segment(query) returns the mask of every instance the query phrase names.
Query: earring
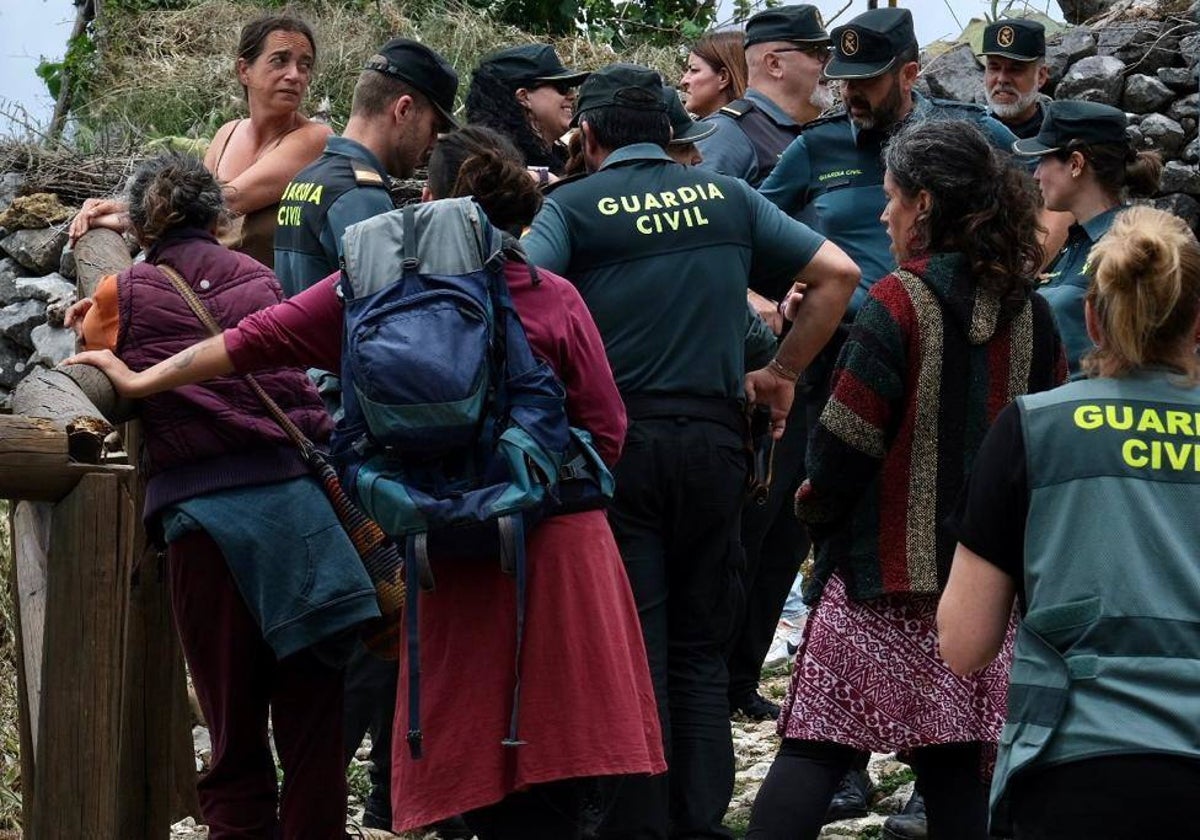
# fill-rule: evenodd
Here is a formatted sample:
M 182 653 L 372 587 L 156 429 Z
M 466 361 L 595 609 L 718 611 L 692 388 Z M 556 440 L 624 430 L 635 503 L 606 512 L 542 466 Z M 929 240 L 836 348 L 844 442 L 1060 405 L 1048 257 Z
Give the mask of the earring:
M 1078 178 L 1080 174 L 1080 170 L 1073 170 L 1071 174 L 1072 178 Z

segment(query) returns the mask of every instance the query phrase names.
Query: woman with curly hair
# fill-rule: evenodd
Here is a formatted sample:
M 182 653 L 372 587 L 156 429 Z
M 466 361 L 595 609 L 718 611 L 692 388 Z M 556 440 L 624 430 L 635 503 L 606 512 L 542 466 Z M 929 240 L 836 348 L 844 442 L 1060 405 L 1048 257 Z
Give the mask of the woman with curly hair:
M 956 542 L 944 526 L 986 430 L 1001 409 L 1021 394 L 1051 389 L 1065 378 L 1065 360 L 1049 306 L 1033 289 L 1033 277 L 1042 261 L 1035 204 L 1027 175 L 1007 165 L 976 127 L 963 121 L 909 121 L 886 146 L 883 215 L 898 267 L 872 287 L 835 367 L 831 397 L 809 439 L 808 476 L 796 498 L 796 513 L 809 527 L 817 552 L 807 594 L 814 605 L 779 720 L 782 745 L 755 803 L 747 839 L 782 840 L 816 837 L 836 787 L 859 751 L 898 752 L 913 765 L 927 808 L 929 837 L 959 840 L 987 838 L 987 775 L 1004 717 L 1011 640 L 993 665 L 971 677 L 959 677 L 937 656 L 936 609 Z
M 542 184 L 564 175 L 568 152 L 560 139 L 568 130 L 573 114 L 575 91 L 589 73 L 565 68 L 551 44 L 532 44 L 507 48 L 487 55 L 474 71 L 466 99 L 467 118 L 470 123 L 489 127 L 512 140 L 524 157 L 526 165 Z
M 197 783 L 201 813 L 213 840 L 249 837 L 326 840 L 344 839 L 346 788 L 342 740 L 343 676 L 333 637 L 378 614 L 375 591 L 320 486 L 281 427 L 266 415 L 250 385 L 240 377 L 226 375 L 187 389 L 145 396 L 140 409 L 145 445 L 139 459 L 146 482 L 144 522 L 166 545 L 166 567 L 174 620 L 213 745 L 211 765 Z M 214 235 L 225 212 L 222 186 L 198 159 L 171 153 L 146 162 L 130 180 L 127 205 L 130 227 L 146 251 L 146 260 L 101 281 L 93 297 L 77 302 L 66 315 L 88 350 L 102 351 L 135 371 L 147 370 L 209 334 L 172 279 L 181 279 L 224 328 L 283 299 L 282 290 L 269 268 L 218 243 Z M 303 367 L 272 366 L 258 375 L 258 383 L 311 440 L 327 441 L 332 424 Z M 280 794 L 268 736 L 268 717 L 284 775 Z

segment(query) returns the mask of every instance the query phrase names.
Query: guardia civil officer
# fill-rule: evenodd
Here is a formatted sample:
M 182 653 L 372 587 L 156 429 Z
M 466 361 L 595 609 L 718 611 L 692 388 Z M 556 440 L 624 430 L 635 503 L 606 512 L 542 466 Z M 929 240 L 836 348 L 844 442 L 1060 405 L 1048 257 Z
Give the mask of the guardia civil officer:
M 671 139 L 667 148 L 668 153 L 675 161 L 685 165 L 693 166 L 702 162 L 702 156 L 695 143 L 712 135 L 716 130 L 714 125 L 695 122 L 685 108 L 676 89 L 670 86 L 663 85 L 663 93 L 671 128 Z
M 1008 707 L 991 793 L 993 834 L 1018 838 L 1134 840 L 1170 834 L 1194 820 L 1190 807 L 1200 783 L 1200 519 L 1200 465 L 1196 419 L 1200 417 L 1200 371 L 1195 350 L 1200 300 L 1200 247 L 1183 220 L 1144 206 L 1124 211 L 1092 249 L 1093 277 L 1086 296 L 1087 325 L 1098 347 L 1086 362 L 1090 378 L 1017 400 L 1001 411 L 981 446 L 955 523 L 958 547 L 937 614 L 941 656 L 960 675 L 986 667 L 1000 649 L 1015 597 L 1023 616 L 1016 638 Z
M 1100 103 L 1059 99 L 1046 105 L 1046 117 L 1036 137 L 1015 142 L 1015 153 L 1039 161 L 1034 174 L 1047 208 L 1073 218 L 1062 250 L 1054 257 L 1045 272 L 1047 280 L 1039 289 L 1050 303 L 1067 349 L 1068 362 L 1072 378 L 1082 376 L 1081 361 L 1093 345 L 1084 322 L 1084 297 L 1090 283 L 1089 252 L 1125 208 L 1129 196 L 1151 196 L 1158 187 L 1162 169 L 1161 160 L 1155 152 L 1137 149 L 1126 133 L 1128 118 L 1122 110 Z
M 295 295 L 338 270 L 346 227 L 395 208 L 388 188 L 389 176 L 408 177 L 430 154 L 439 132 L 456 125 L 451 113 L 458 84 L 457 73 L 442 56 L 418 42 L 396 37 L 368 60 L 355 85 L 350 118 L 342 135 L 329 138 L 322 156 L 300 172 L 285 190 L 280 206 L 275 243 L 275 271 L 287 295 Z M 396 663 L 379 660 L 360 648 L 346 668 L 344 732 L 347 762 L 360 745 L 365 732 L 371 732 L 371 793 L 365 802 L 364 827 L 391 829 L 391 733 L 398 671 Z M 336 413 L 341 403 L 338 377 L 332 373 L 313 371 L 327 408 Z
M 287 295 L 294 295 L 339 269 L 342 234 L 347 226 L 395 208 L 388 190 L 389 176 L 406 179 L 428 157 L 439 133 L 458 126 L 451 113 L 458 85 L 458 74 L 442 56 L 416 41 L 395 37 L 367 61 L 354 89 L 350 118 L 342 135 L 328 139 L 323 155 L 300 172 L 284 192 L 279 211 L 275 245 L 275 271 Z
M 1040 22 L 1024 19 L 1000 19 L 988 25 L 984 31 L 981 56 L 984 62 L 984 87 L 989 113 L 1006 126 L 1020 139 L 1031 138 L 1039 132 L 1044 114 L 1040 90 L 1049 78 L 1045 60 L 1045 30 Z
M 747 22 L 744 42 L 749 84 L 744 96 L 727 104 L 705 120 L 716 126 L 716 133 L 699 144 L 704 166 L 714 171 L 740 178 L 757 187 L 774 168 L 780 154 L 797 135 L 801 125 L 815 118 L 833 104 L 833 96 L 821 78 L 821 71 L 829 54 L 829 37 L 816 6 L 804 4 L 769 9 L 755 15 Z
M 776 424 L 783 424 L 797 375 L 834 331 L 859 272 L 842 250 L 777 210 L 740 180 L 679 165 L 665 152 L 671 130 L 657 73 L 642 67 L 618 63 L 593 74 L 581 87 L 576 109 L 589 176 L 553 187 L 524 242 L 531 260 L 574 281 L 597 323 L 631 422 L 623 456 L 616 469 L 617 489 L 610 516 L 638 607 L 668 752 L 669 776 L 627 780 L 609 805 L 603 837 L 730 838 L 721 823 L 731 796 L 734 770 L 723 652 L 739 598 L 738 519 L 746 476 L 743 371 L 747 279 L 754 265 L 781 264 L 809 284 L 793 329 L 768 367 L 748 374 L 745 391 L 758 401 L 772 404 Z

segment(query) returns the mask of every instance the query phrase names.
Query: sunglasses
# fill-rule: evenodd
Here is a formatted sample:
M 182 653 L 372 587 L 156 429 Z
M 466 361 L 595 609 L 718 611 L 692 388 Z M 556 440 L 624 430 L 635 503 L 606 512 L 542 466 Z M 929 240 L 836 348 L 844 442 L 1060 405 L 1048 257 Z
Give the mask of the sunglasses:
M 552 87 L 561 95 L 565 96 L 569 94 L 578 87 L 578 83 L 566 81 L 548 81 L 537 86 L 542 87 Z
M 828 46 L 816 46 L 812 47 L 788 47 L 776 49 L 771 51 L 775 53 L 796 52 L 806 53 L 823 65 L 829 61 L 831 54 L 831 48 Z

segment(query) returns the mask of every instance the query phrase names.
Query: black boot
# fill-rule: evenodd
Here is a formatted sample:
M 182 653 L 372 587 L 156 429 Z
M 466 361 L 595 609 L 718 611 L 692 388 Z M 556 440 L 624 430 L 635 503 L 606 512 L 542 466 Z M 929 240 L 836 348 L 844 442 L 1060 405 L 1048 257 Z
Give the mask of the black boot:
M 781 711 L 780 706 L 766 699 L 756 690 L 751 694 L 739 700 L 731 702 L 731 711 L 735 714 L 740 714 L 753 721 L 777 720 Z
M 915 790 L 900 813 L 889 817 L 885 822 L 883 827 L 882 836 L 886 840 L 926 840 L 928 834 L 924 800 L 920 794 Z
M 866 771 L 854 769 L 847 772 L 843 777 L 823 819 L 826 824 L 837 821 L 867 816 L 873 786 Z

